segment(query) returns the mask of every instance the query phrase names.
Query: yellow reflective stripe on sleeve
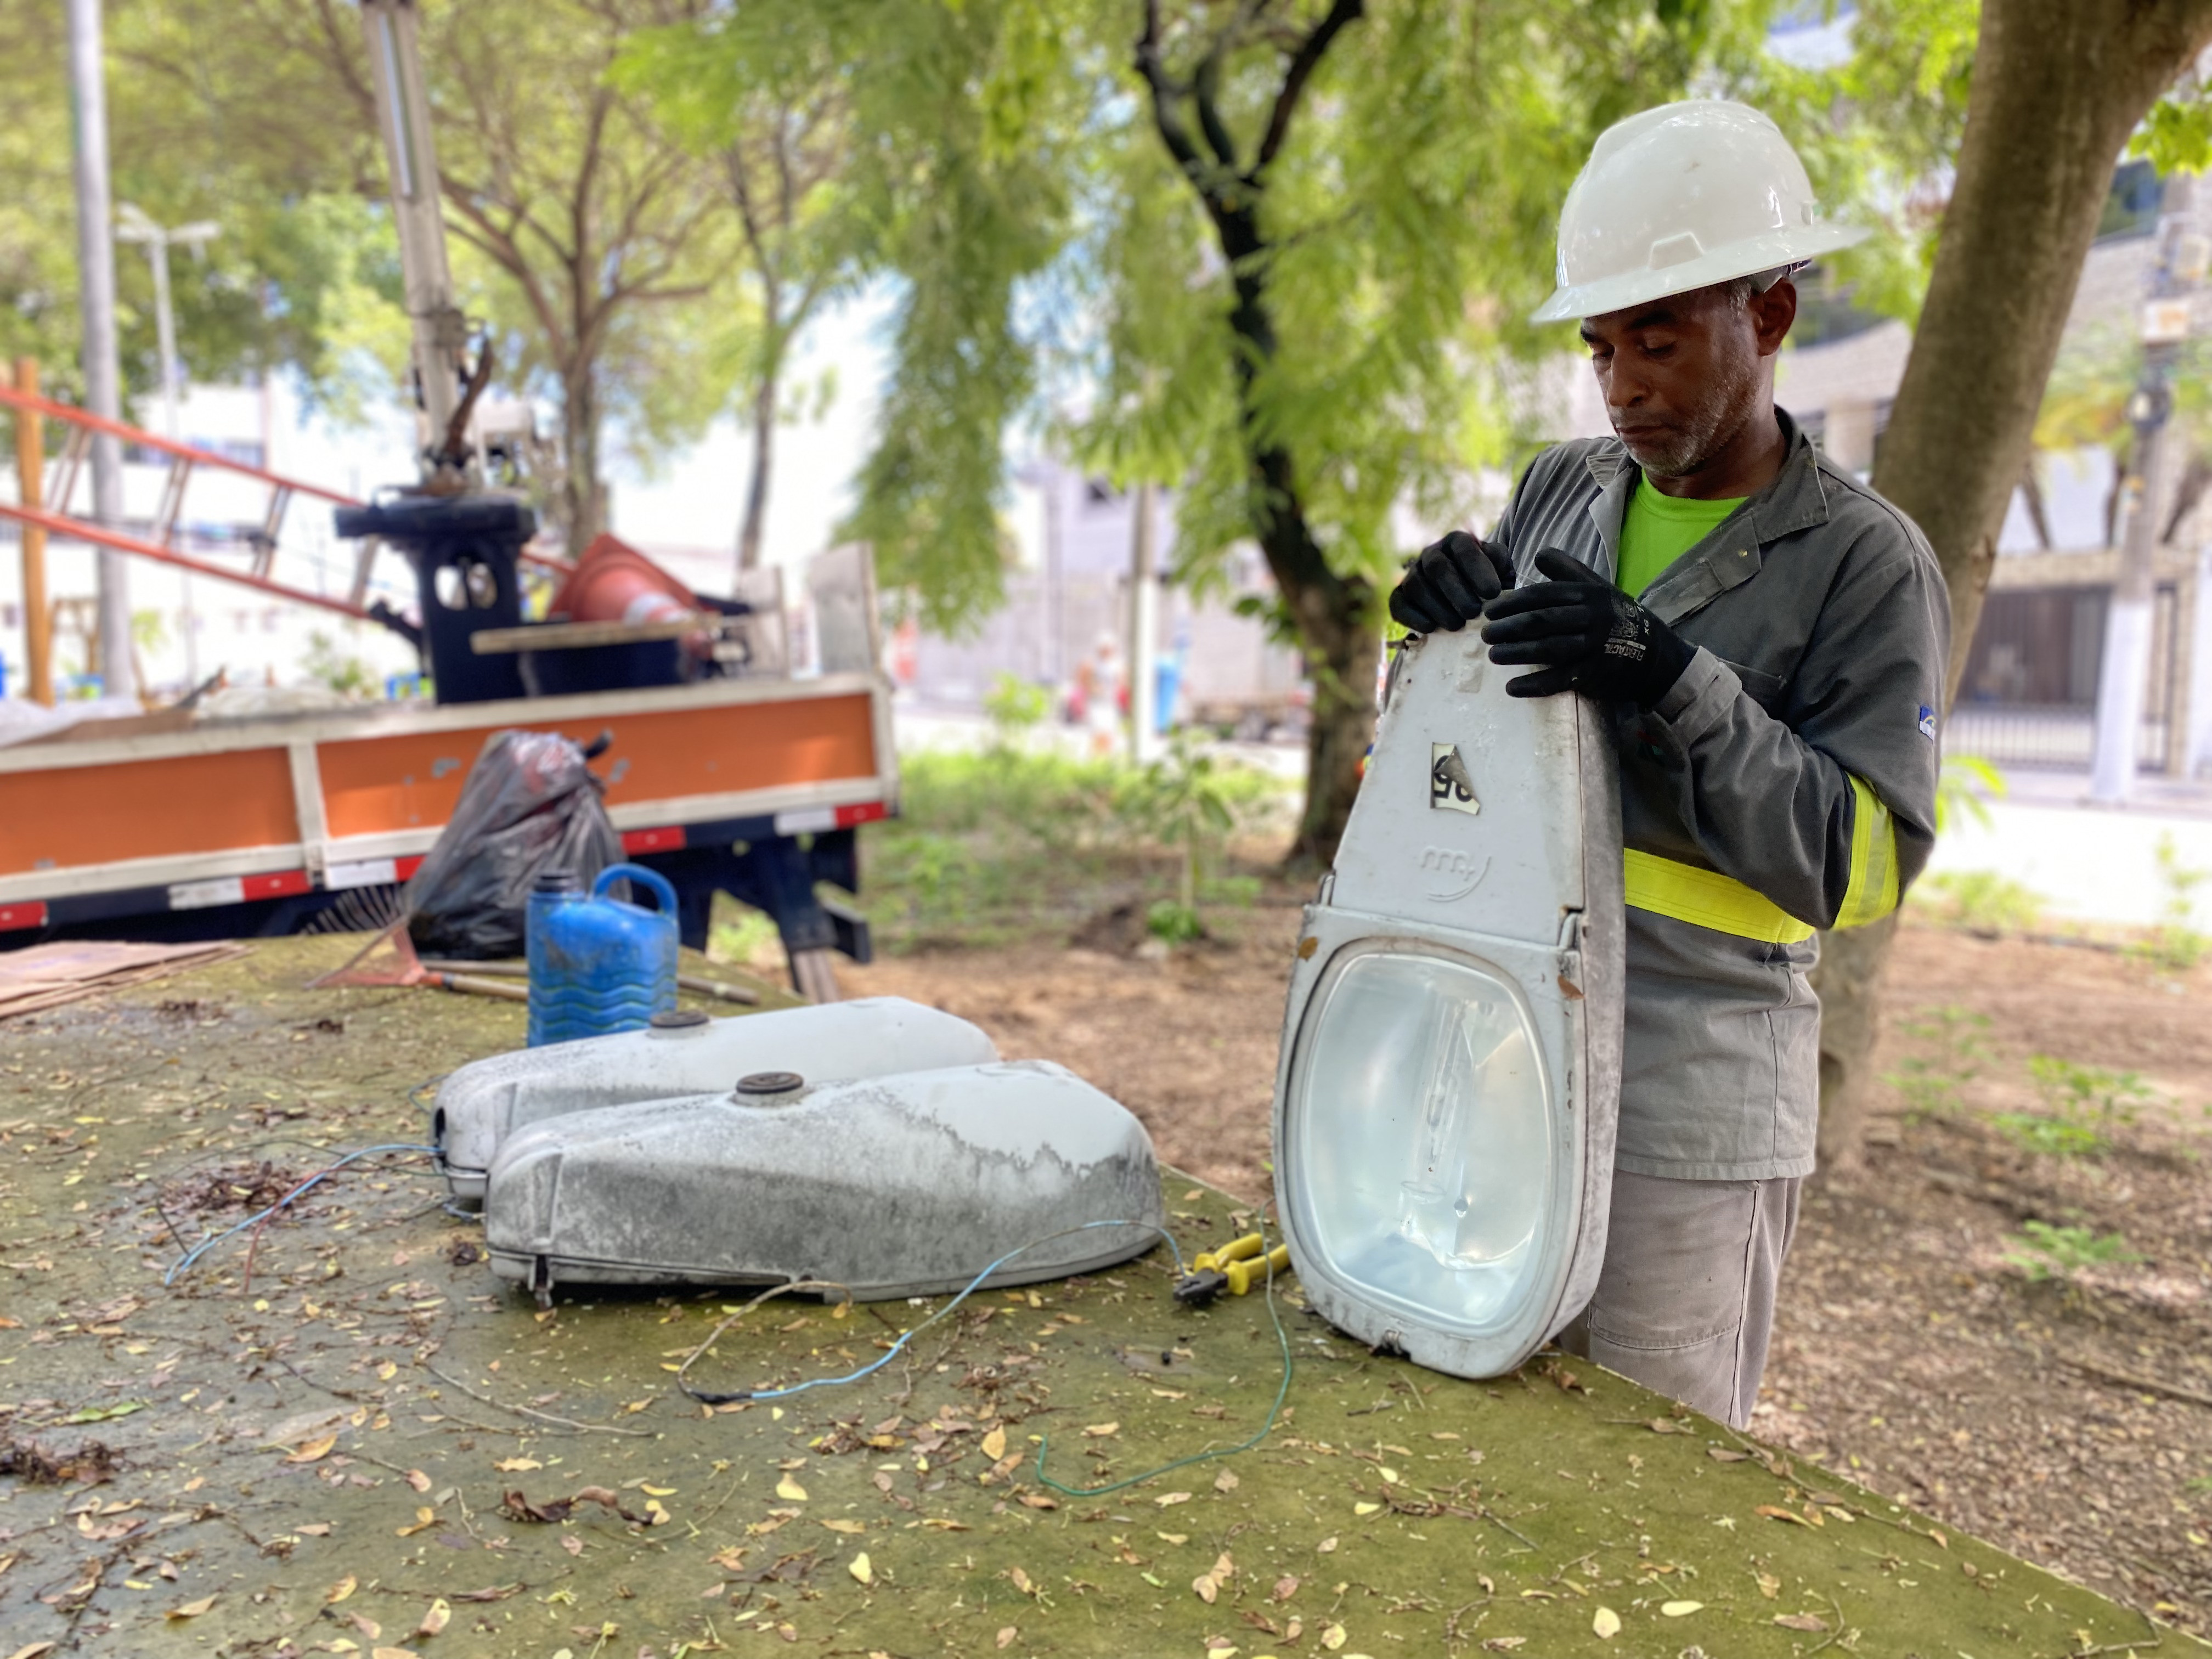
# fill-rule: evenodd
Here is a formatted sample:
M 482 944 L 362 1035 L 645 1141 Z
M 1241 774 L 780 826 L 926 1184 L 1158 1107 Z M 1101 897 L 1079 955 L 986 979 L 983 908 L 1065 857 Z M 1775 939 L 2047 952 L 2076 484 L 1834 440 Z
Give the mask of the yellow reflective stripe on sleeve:
M 1855 799 L 1850 868 L 1845 896 L 1835 925 L 1838 929 L 1863 926 L 1889 914 L 1899 903 L 1899 883 L 1893 820 L 1889 811 L 1869 785 L 1856 775 L 1850 776 Z
M 1810 938 L 1815 931 L 1748 886 L 1718 872 L 1697 867 L 1636 849 L 1625 850 L 1626 901 L 1629 906 L 1747 939 L 1770 943 L 1791 944 Z

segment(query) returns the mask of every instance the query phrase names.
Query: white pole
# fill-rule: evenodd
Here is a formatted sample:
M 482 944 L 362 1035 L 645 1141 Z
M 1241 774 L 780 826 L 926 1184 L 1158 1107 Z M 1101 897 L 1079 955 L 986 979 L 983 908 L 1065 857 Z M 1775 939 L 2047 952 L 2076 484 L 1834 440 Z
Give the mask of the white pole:
M 116 288 L 111 215 L 100 0 L 68 0 L 69 52 L 73 95 L 83 371 L 87 410 L 109 420 L 120 421 L 120 378 L 116 332 Z M 137 691 L 126 565 L 123 554 L 102 549 L 98 554 L 98 637 L 105 694 L 131 697 Z M 106 528 L 121 528 L 124 515 L 121 443 L 112 435 L 96 434 L 92 441 L 94 521 Z
M 167 228 L 149 221 L 135 234 L 145 244 L 155 284 L 158 347 L 161 369 L 166 436 L 181 442 L 180 371 L 176 346 L 169 272 L 169 236 Z M 180 577 L 180 620 L 185 660 L 185 682 L 188 689 L 199 683 L 191 575 L 186 571 Z
M 362 0 L 361 12 L 390 176 L 390 194 L 401 252 L 407 309 L 413 321 L 415 357 L 427 434 L 422 474 L 426 483 L 451 471 L 427 453 L 441 444 L 459 401 L 460 373 L 466 342 L 466 320 L 454 301 L 444 234 L 439 173 L 419 57 L 416 0 Z
M 1155 489 L 1151 483 L 1142 483 L 1133 493 L 1134 521 L 1132 544 L 1129 672 L 1130 675 L 1131 757 L 1137 764 L 1146 764 L 1159 753 L 1157 713 L 1157 666 L 1158 618 L 1158 585 L 1157 576 Z

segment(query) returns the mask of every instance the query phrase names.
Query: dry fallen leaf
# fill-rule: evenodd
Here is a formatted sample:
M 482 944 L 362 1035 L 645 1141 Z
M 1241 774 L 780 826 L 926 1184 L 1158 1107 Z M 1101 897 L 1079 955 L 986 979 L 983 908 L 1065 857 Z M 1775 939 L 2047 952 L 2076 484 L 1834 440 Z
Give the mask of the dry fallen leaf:
M 1595 1634 L 1601 1639 L 1609 1640 L 1619 1633 L 1622 1626 L 1622 1622 L 1618 1613 L 1609 1607 L 1601 1605 L 1595 1610 L 1591 1627 Z
M 396 1647 L 381 1646 L 372 1649 L 372 1659 L 420 1659 L 418 1656 L 411 1650 Z
M 451 1610 L 447 1601 L 441 1598 L 434 1600 L 423 1616 L 415 1632 L 416 1638 L 430 1638 L 437 1636 L 447 1627 L 451 1617 Z
M 865 1523 L 849 1519 L 830 1519 L 819 1523 L 830 1530 L 850 1535 L 865 1534 L 866 1529 Z
M 1006 1433 L 1002 1427 L 993 1429 L 984 1436 L 981 1443 L 984 1455 L 995 1462 L 1005 1458 L 1006 1448 Z
M 1506 1652 L 1516 1651 L 1525 1645 L 1528 1638 L 1517 1636 L 1502 1636 L 1485 1639 L 1480 1645 L 1486 1651 Z
M 1748 1461 L 1752 1454 L 1735 1449 L 1717 1447 L 1708 1447 L 1706 1454 L 1709 1458 L 1719 1462 L 1729 1463 Z
M 1211 1606 L 1218 1600 L 1219 1585 L 1210 1573 L 1201 1575 L 1193 1580 L 1191 1587 L 1202 1601 Z
M 1335 1552 L 1338 1547 L 1338 1540 L 1336 1537 L 1331 1536 L 1321 1541 L 1316 1547 L 1319 1553 L 1331 1553 Z
M 1239 1478 L 1233 1473 L 1225 1469 L 1218 1474 L 1213 1483 L 1214 1490 L 1225 1493 L 1237 1490 L 1240 1484 Z
M 210 1611 L 215 1604 L 217 1596 L 211 1595 L 186 1603 L 168 1611 L 166 1617 L 173 1620 L 188 1620 L 200 1616 Z
M 871 1585 L 874 1580 L 871 1560 L 867 1553 L 864 1551 L 856 1555 L 848 1566 L 848 1571 L 854 1578 L 864 1585 Z
M 1272 1599 L 1279 1602 L 1286 1601 L 1295 1594 L 1299 1586 L 1300 1580 L 1294 1576 L 1285 1575 L 1276 1581 L 1271 1591 Z
M 396 1534 L 403 1537 L 410 1536 L 425 1529 L 436 1523 L 436 1514 L 435 1510 L 428 1507 L 418 1507 L 416 1510 L 416 1519 L 414 1524 L 395 1529 Z
M 1118 1434 L 1119 1422 L 1109 1422 L 1087 1426 L 1082 1431 L 1085 1436 L 1090 1437 L 1105 1437 Z
M 357 1577 L 349 1573 L 345 1577 L 329 1587 L 325 1595 L 325 1604 L 333 1605 L 344 1601 L 353 1594 L 357 1587 Z
M 337 1436 L 332 1434 L 319 1437 L 302 1443 L 288 1455 L 283 1461 L 292 1464 L 303 1464 L 316 1462 L 326 1455 L 333 1449 L 337 1443 Z
M 1826 1632 L 1828 1626 L 1825 1620 L 1811 1613 L 1777 1614 L 1772 1620 L 1773 1625 L 1790 1630 L 1808 1633 Z
M 528 1472 L 541 1469 L 544 1466 L 538 1460 L 520 1456 L 498 1460 L 494 1466 L 499 1471 L 507 1473 Z
M 404 1478 L 408 1485 L 418 1493 L 428 1492 L 432 1486 L 431 1479 L 422 1471 L 416 1469 L 407 1472 Z
M 1681 1600 L 1664 1602 L 1660 1610 L 1662 1615 L 1668 1618 L 1686 1617 L 1702 1609 L 1704 1603 L 1694 1600 Z
M 1380 1504 L 1368 1501 L 1359 1501 L 1355 1503 L 1354 1508 L 1356 1516 L 1364 1516 L 1376 1512 L 1382 1508 Z
M 1002 1650 L 1009 1646 L 1018 1636 L 1018 1627 L 1010 1626 L 1000 1629 L 996 1637 L 995 1644 L 998 1649 Z
M 1778 1505 L 1763 1504 L 1756 1507 L 1754 1513 L 1761 1516 L 1792 1523 L 1801 1527 L 1808 1527 L 1816 1524 L 1801 1515 Z
M 44 1656 L 52 1653 L 58 1644 L 52 1641 L 39 1641 L 22 1646 L 9 1656 L 8 1659 L 44 1659 Z M 9 1320 L 1 1322 L 13 1328 L 18 1322 Z
M 1010 1570 L 1008 1577 L 1017 1590 L 1024 1595 L 1034 1595 L 1036 1591 L 1035 1586 L 1023 1568 L 1017 1565 Z
M 1334 1652 L 1342 1648 L 1347 1638 L 1347 1633 L 1341 1624 L 1331 1623 L 1324 1628 L 1320 1638 L 1322 1645 L 1329 1651 Z
M 1157 1505 L 1164 1508 L 1190 1502 L 1193 1495 L 1187 1492 L 1174 1492 L 1160 1495 L 1153 1500 Z
M 807 1491 L 788 1474 L 780 1479 L 775 1489 L 776 1496 L 787 1501 L 806 1501 L 808 1498 Z
M 562 1541 L 563 1548 L 573 1556 L 580 1556 L 585 1547 L 583 1539 L 571 1534 L 563 1535 Z
M 1771 1600 L 1777 1598 L 1781 1586 L 1779 1579 L 1770 1574 L 1761 1572 L 1755 1574 L 1756 1582 L 1763 1597 Z

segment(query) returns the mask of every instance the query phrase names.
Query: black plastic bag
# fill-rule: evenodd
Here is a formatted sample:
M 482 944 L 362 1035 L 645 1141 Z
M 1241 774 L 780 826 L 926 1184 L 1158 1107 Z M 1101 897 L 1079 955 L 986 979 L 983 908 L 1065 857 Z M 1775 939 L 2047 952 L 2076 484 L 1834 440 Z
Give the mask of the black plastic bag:
M 586 887 L 606 865 L 622 859 L 621 844 L 601 802 L 606 784 L 589 770 L 582 746 L 558 734 L 513 729 L 494 732 L 472 766 L 451 820 L 404 890 L 410 936 L 419 953 L 425 956 L 494 960 L 523 954 L 526 901 L 539 873 L 558 868 L 572 871 Z

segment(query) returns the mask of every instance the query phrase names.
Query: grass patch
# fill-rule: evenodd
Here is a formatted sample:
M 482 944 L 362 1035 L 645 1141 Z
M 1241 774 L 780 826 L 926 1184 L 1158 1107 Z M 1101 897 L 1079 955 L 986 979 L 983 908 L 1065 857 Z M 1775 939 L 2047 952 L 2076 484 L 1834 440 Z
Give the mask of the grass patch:
M 1268 830 L 1293 802 L 1290 785 L 1258 769 L 1224 763 L 1181 744 L 1148 768 L 1116 757 L 1084 757 L 1042 746 L 1029 737 L 1029 709 L 994 697 L 993 739 L 977 751 L 928 750 L 902 759 L 901 815 L 864 833 L 864 904 L 884 948 L 895 951 L 932 944 L 989 945 L 1066 929 L 1114 904 L 1137 903 L 1154 933 L 1172 943 L 1197 935 L 1200 905 L 1250 905 L 1262 890 L 1257 874 L 1224 870 L 1231 839 Z

